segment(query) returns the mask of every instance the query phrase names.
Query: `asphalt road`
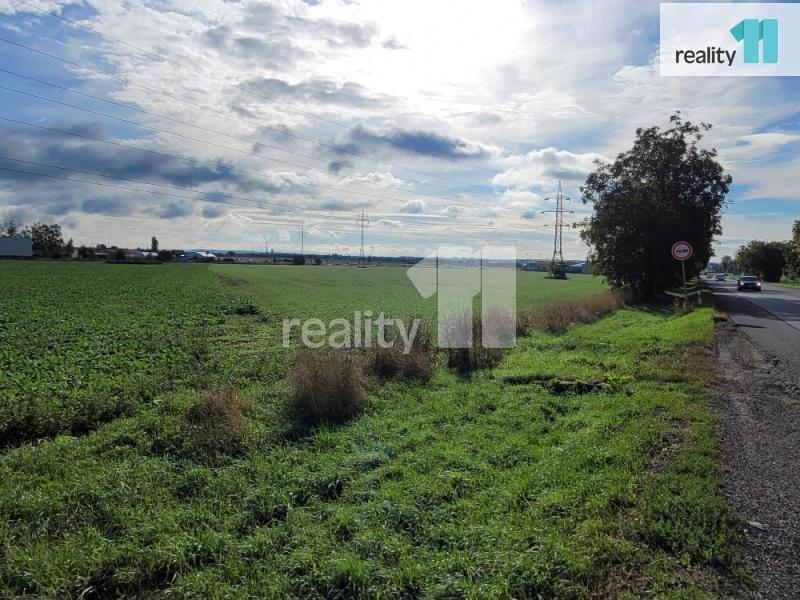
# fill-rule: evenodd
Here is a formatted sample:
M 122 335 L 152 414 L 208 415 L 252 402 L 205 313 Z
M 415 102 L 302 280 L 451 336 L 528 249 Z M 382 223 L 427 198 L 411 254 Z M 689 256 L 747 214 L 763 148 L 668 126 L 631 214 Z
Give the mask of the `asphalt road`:
M 728 314 L 739 330 L 747 334 L 756 344 L 763 351 L 784 363 L 795 375 L 800 385 L 800 288 L 791 288 L 764 283 L 761 292 L 751 291 L 737 292 L 735 278 L 725 282 L 708 281 L 709 285 L 716 298 L 718 306 Z

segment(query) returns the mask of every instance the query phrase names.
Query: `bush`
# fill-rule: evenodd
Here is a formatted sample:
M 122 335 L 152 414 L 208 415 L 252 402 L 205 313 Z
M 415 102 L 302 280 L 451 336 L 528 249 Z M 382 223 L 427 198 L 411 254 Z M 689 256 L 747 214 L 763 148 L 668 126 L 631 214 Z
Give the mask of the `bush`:
M 370 371 L 378 377 L 388 379 L 397 377 L 405 379 L 428 381 L 434 376 L 434 363 L 430 354 L 431 343 L 428 333 L 420 329 L 412 342 L 409 352 L 406 354 L 402 345 L 395 340 L 393 346 L 386 348 L 378 346 L 371 349 L 368 355 L 367 364 Z
M 504 348 L 488 348 L 483 346 L 482 339 L 483 324 L 479 317 L 474 317 L 468 313 L 452 316 L 445 324 L 446 332 L 446 337 L 456 340 L 460 339 L 470 324 L 471 318 L 471 348 L 445 348 L 448 367 L 453 369 L 461 375 L 466 375 L 477 369 L 491 367 L 500 361 L 504 355 Z
M 291 263 L 294 265 L 305 265 L 306 261 L 305 257 L 304 256 L 299 254 L 296 254 L 292 256 Z
M 248 424 L 243 412 L 250 407 L 233 388 L 223 388 L 218 390 L 204 394 L 187 412 L 187 420 L 192 428 L 192 445 L 204 451 L 233 453 L 241 449 L 244 438 L 248 430 Z
M 337 424 L 345 422 L 355 417 L 367 407 L 368 402 L 362 381 L 360 366 L 355 356 L 348 352 L 331 348 L 324 348 L 316 350 L 304 349 L 299 352 L 290 370 L 288 380 L 294 390 L 288 408 L 289 415 L 296 424 L 305 427 L 323 424 Z

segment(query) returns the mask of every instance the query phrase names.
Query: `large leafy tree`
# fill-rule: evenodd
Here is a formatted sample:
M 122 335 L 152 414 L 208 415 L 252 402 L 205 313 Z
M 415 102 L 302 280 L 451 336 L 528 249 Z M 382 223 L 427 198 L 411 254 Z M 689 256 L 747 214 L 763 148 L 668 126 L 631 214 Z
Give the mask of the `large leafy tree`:
M 596 170 L 590 174 L 581 190 L 583 203 L 593 203 L 595 212 L 585 223 L 581 235 L 592 247 L 592 259 L 595 273 L 602 274 L 613 287 L 629 286 L 648 298 L 680 282 L 680 268 L 669 252 L 675 241 L 686 240 L 694 246 L 694 257 L 686 264 L 688 276 L 694 276 L 707 263 L 712 253 L 712 239 L 721 233 L 720 221 L 731 180 L 717 160 L 715 150 L 701 149 L 698 145 L 703 135 L 711 126 L 704 123 L 697 125 L 683 120 L 677 112 L 670 119 L 670 127 L 664 130 L 658 127 L 638 128 L 632 149 L 618 155 L 612 163 L 597 162 Z
M 60 253 L 64 245 L 62 234 L 61 226 L 56 224 L 50 225 L 37 222 L 25 229 L 26 234 L 32 238 L 33 251 L 35 256 L 46 257 L 57 257 Z
M 777 282 L 781 279 L 786 262 L 786 252 L 789 242 L 767 242 L 754 240 L 737 250 L 736 261 L 744 274 L 754 274 L 769 282 Z

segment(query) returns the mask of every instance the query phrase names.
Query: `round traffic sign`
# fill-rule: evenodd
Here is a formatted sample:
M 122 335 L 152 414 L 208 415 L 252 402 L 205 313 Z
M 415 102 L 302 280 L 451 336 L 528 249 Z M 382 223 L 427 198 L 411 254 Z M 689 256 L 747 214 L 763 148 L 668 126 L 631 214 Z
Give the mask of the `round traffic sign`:
M 683 241 L 679 241 L 673 244 L 671 251 L 672 256 L 677 260 L 682 261 L 686 261 L 691 257 L 693 253 L 693 249 L 690 243 Z

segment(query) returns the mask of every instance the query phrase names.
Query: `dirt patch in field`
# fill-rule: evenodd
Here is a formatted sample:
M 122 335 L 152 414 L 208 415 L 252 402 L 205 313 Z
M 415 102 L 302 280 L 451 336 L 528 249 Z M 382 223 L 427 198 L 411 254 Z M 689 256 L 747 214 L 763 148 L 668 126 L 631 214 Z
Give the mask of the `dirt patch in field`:
M 749 570 L 756 579 L 753 589 L 739 590 L 733 596 L 738 598 L 779 600 L 796 598 L 800 579 L 800 451 L 800 404 L 792 373 L 781 361 L 764 353 L 729 322 L 719 322 L 714 354 L 719 370 L 720 383 L 714 398 L 714 406 L 718 414 L 723 453 L 725 494 L 743 522 L 743 534 L 739 549 Z
M 247 283 L 244 279 L 237 277 L 224 273 L 215 273 L 216 276 L 225 284 L 230 287 L 239 287 Z

